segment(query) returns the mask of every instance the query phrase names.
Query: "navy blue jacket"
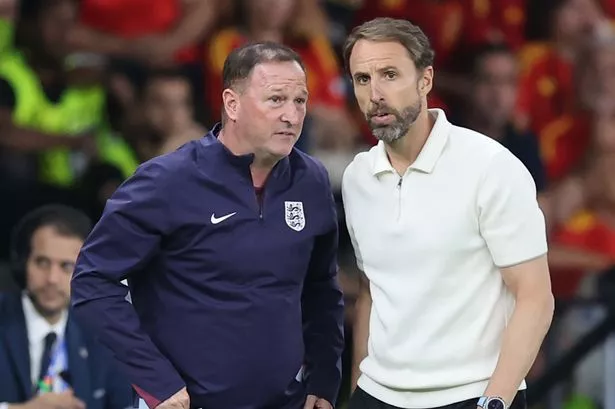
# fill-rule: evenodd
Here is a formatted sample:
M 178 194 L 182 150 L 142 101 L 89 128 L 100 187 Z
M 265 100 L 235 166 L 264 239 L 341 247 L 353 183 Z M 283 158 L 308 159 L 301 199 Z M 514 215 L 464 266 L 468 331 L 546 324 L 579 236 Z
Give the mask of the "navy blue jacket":
M 275 166 L 266 183 L 261 205 L 257 199 L 249 170 L 254 155 L 234 156 L 217 138 L 217 127 L 204 138 L 188 143 L 178 150 L 145 163 L 113 195 L 79 255 L 72 283 L 72 296 L 75 313 L 90 324 L 103 342 L 113 351 L 136 390 L 151 408 L 186 385 L 193 407 L 234 409 L 300 407 L 307 394 L 314 394 L 334 403 L 340 383 L 343 342 L 343 300 L 337 281 L 337 217 L 326 170 L 318 161 L 295 149 Z M 119 281 L 128 278 L 134 308 L 125 301 L 126 289 Z M 305 365 L 305 381 L 294 380 L 301 366 Z
M 109 351 L 105 349 L 84 331 L 69 313 L 65 333 L 68 357 L 68 371 L 70 375 L 70 383 L 76 396 L 86 404 L 87 409 L 123 409 L 132 406 L 132 393 L 130 385 L 124 376 L 119 373 Z M 22 307 L 21 294 L 0 294 L 0 402 L 23 403 L 33 398 L 33 390 L 31 381 L 29 345 L 26 323 Z

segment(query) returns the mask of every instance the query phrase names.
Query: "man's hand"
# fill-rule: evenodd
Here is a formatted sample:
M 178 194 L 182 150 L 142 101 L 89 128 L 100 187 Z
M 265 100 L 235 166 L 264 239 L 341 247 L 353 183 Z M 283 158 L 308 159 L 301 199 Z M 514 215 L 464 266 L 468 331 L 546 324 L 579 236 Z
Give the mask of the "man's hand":
M 9 405 L 12 407 L 18 407 L 25 409 L 85 409 L 86 407 L 84 403 L 79 399 L 75 397 L 72 390 L 60 393 L 46 393 L 34 398 L 22 405 Z
M 332 405 L 326 400 L 318 397 L 314 395 L 308 395 L 304 406 L 304 409 L 333 409 Z
M 169 398 L 158 405 L 155 409 L 188 409 L 190 405 L 190 400 L 187 391 L 186 386 Z

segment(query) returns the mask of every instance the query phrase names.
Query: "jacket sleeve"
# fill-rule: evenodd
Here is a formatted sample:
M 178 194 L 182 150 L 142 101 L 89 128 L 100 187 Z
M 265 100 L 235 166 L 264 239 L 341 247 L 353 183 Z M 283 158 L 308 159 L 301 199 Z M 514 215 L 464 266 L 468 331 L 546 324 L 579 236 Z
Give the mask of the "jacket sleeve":
M 341 383 L 341 357 L 344 346 L 344 312 L 343 295 L 338 283 L 337 278 L 338 226 L 335 204 L 324 167 L 326 189 L 328 226 L 327 231 L 316 239 L 304 285 L 302 301 L 304 338 L 306 353 L 307 393 L 326 399 L 334 406 Z
M 106 385 L 106 396 L 105 409 L 125 409 L 133 407 L 133 391 L 123 374 L 116 370 L 115 366 L 114 364 L 107 374 Z
M 120 281 L 129 277 L 131 273 L 142 269 L 158 250 L 163 236 L 168 233 L 171 227 L 167 196 L 170 176 L 164 165 L 158 162 L 148 162 L 140 167 L 113 195 L 108 201 L 102 216 L 85 242 L 78 257 L 71 284 L 71 301 L 75 316 L 96 335 L 100 342 L 110 349 L 119 363 L 119 369 L 124 373 L 135 390 L 151 409 L 185 386 L 182 379 L 170 361 L 160 352 L 147 334 L 141 329 L 139 319 L 134 308 L 126 299 L 128 290 Z

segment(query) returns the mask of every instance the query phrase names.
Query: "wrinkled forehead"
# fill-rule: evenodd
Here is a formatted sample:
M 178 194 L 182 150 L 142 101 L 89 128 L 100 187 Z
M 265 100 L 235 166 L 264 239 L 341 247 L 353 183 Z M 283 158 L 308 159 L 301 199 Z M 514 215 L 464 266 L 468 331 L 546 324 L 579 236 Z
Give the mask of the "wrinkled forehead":
M 349 66 L 352 76 L 358 72 L 370 74 L 391 67 L 401 70 L 410 71 L 416 71 L 416 66 L 408 51 L 403 45 L 398 42 L 390 41 L 384 41 L 380 42 L 364 40 L 359 40 L 354 46 L 350 55 L 349 62 Z
M 274 89 L 282 89 L 291 92 L 302 92 L 307 93 L 307 81 L 306 74 L 301 66 L 296 62 L 275 62 L 258 64 L 254 68 L 248 80 L 249 88 L 260 91 Z

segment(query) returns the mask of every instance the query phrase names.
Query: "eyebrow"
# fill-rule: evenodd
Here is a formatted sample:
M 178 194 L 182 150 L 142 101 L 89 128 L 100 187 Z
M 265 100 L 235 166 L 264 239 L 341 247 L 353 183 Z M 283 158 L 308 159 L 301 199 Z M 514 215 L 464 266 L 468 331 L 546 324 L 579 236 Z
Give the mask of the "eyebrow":
M 287 90 L 283 88 L 277 87 L 272 87 L 274 88 L 270 88 L 268 91 L 272 93 L 282 93 L 287 92 Z M 302 95 L 307 96 L 309 95 L 308 91 L 305 89 L 301 89 L 300 92 Z
M 394 71 L 398 71 L 398 68 L 394 66 L 390 65 L 388 65 L 386 66 L 378 69 L 377 72 L 382 73 L 384 72 L 393 70 Z M 360 72 L 356 72 L 353 76 L 355 78 L 362 76 L 368 76 L 371 74 L 367 74 L 369 73 L 358 71 Z

